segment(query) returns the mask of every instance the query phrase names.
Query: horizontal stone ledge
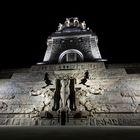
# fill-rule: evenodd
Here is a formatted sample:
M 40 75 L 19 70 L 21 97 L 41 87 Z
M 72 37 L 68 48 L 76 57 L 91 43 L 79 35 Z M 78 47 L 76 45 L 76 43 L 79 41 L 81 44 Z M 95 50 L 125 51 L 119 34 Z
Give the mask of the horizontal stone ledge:
M 94 114 L 140 114 L 140 112 L 94 112 Z M 32 114 L 37 114 L 35 113 L 0 113 L 0 115 L 19 115 Z
M 35 113 L 0 113 L 0 115 L 19 115 L 32 114 L 37 114 Z

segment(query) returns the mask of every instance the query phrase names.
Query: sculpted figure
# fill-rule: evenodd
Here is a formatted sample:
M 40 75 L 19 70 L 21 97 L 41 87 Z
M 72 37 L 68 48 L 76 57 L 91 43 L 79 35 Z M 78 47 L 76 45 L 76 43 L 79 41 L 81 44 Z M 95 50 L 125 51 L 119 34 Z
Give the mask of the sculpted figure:
M 70 25 L 70 21 L 67 17 L 65 23 L 66 28 L 67 27 L 71 26 Z
M 60 22 L 59 24 L 58 29 L 58 31 L 61 31 L 63 26 Z
M 79 23 L 78 18 L 74 18 L 74 26 L 79 26 Z
M 49 80 L 49 75 L 46 71 L 45 75 L 44 80 L 46 84 L 46 86 L 52 85 L 50 78 Z M 45 88 L 45 87 L 44 86 L 44 88 Z
M 82 84 L 88 87 L 90 86 L 88 85 L 86 85 L 87 79 L 89 79 L 89 73 L 87 69 L 84 75 L 84 78 L 80 80 L 82 81 L 78 84 Z
M 64 79 L 62 80 L 61 81 L 61 90 L 60 95 L 61 93 L 62 108 L 66 108 L 64 107 L 68 106 L 68 101 L 70 93 L 69 86 L 69 79 Z
M 82 28 L 82 29 L 86 29 L 86 24 L 84 20 L 81 24 Z
M 75 90 L 74 86 L 75 82 L 75 79 L 71 79 L 67 76 L 64 77 L 56 80 L 56 90 L 54 96 L 54 104 L 52 109 L 53 111 L 57 111 L 58 109 L 65 110 L 69 109 L 74 111 L 75 109 L 76 111 L 75 96 Z M 61 103 L 60 105 L 60 101 L 61 99 Z

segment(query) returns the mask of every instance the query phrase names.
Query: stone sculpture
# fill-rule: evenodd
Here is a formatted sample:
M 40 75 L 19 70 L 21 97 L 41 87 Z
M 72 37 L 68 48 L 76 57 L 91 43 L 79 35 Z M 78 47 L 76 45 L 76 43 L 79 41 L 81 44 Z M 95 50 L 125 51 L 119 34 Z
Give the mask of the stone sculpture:
M 62 109 L 70 107 L 69 106 L 69 105 L 68 101 L 70 93 L 69 84 L 69 82 L 70 84 L 69 79 L 65 78 L 61 80 L 61 92 L 60 92 L 62 104 Z
M 67 27 L 71 26 L 70 25 L 70 21 L 69 18 L 66 18 L 65 25 Z
M 63 26 L 60 22 L 59 24 L 58 29 L 58 31 L 61 31 Z

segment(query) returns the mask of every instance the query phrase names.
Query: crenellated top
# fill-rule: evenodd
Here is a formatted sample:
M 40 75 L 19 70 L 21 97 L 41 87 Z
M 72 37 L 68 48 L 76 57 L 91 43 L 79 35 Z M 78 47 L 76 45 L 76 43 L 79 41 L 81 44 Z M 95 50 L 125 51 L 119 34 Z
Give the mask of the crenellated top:
M 71 18 L 66 18 L 65 22 L 64 23 L 64 24 L 59 23 L 58 29 L 57 32 L 73 32 L 82 31 L 86 31 L 90 29 L 86 27 L 86 25 L 85 21 L 81 22 L 80 23 L 77 17 L 73 17 Z

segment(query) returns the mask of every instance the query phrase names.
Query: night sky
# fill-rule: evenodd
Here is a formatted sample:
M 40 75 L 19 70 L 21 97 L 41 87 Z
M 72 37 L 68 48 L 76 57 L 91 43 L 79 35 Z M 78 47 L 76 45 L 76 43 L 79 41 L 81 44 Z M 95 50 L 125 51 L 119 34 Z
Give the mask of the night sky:
M 140 56 L 139 49 L 140 45 L 139 40 L 139 14 L 137 6 L 130 3 L 129 5 L 120 3 L 116 3 L 96 4 L 90 6 L 83 4 L 76 6 L 75 5 L 67 7 L 67 5 L 59 7 L 56 3 L 57 9 L 51 5 L 47 4 L 20 4 L 16 6 L 12 2 L 12 5 L 5 5 L 2 11 L 1 22 L 1 35 L 0 58 L 1 68 L 8 68 L 27 67 L 42 61 L 47 47 L 46 44 L 47 37 L 56 30 L 59 23 L 63 23 L 67 17 L 79 17 L 80 22 L 81 21 L 85 20 L 88 27 L 93 30 L 97 34 L 99 41 L 98 45 L 103 58 L 108 59 L 108 63 L 131 63 L 140 62 Z

